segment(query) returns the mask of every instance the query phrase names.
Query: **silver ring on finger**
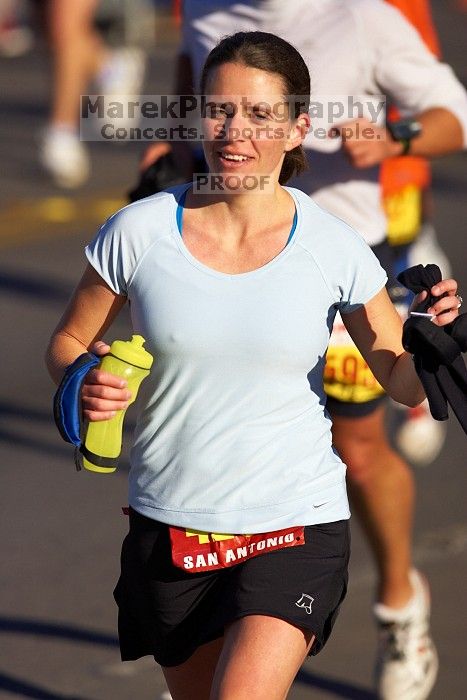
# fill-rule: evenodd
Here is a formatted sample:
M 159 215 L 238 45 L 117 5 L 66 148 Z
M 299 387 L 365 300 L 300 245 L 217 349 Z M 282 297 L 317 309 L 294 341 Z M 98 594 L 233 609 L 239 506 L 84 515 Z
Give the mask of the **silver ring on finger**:
M 458 304 L 457 309 L 458 309 L 462 306 L 463 302 L 463 299 L 461 295 L 457 294 L 455 295 L 458 301 Z

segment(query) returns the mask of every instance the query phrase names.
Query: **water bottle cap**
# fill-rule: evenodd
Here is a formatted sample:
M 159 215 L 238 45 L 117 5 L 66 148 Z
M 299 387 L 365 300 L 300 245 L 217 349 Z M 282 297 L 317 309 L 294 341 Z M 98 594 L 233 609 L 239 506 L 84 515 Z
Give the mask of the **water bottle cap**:
M 117 358 L 135 366 L 145 369 L 150 369 L 153 362 L 153 358 L 151 354 L 143 348 L 146 339 L 139 335 L 133 335 L 131 341 L 127 341 L 117 340 L 112 343 L 110 349 L 110 353 Z

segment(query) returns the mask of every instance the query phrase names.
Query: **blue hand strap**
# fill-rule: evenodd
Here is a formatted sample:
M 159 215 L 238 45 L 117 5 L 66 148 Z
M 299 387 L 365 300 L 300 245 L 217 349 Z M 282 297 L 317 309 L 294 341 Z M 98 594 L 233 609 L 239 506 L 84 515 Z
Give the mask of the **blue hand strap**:
M 71 365 L 66 368 L 64 376 L 55 394 L 53 403 L 54 417 L 57 427 L 63 439 L 77 447 L 81 446 L 81 412 L 80 391 L 83 380 L 88 371 L 100 362 L 100 358 L 91 353 L 84 353 L 77 358 Z

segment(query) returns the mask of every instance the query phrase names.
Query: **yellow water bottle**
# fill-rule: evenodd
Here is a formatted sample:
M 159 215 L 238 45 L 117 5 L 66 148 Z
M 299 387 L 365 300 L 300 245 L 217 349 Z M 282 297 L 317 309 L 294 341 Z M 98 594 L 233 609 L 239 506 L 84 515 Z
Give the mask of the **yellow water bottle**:
M 118 411 L 113 418 L 103 421 L 90 421 L 87 428 L 84 444 L 80 448 L 83 458 L 83 466 L 88 470 L 101 473 L 110 473 L 115 471 L 122 446 L 122 437 L 123 421 L 127 409 Z M 143 380 L 148 374 L 153 362 L 153 356 L 143 348 L 144 338 L 139 335 L 133 335 L 131 341 L 116 340 L 111 344 L 109 353 L 104 357 L 99 366 L 100 369 L 123 378 L 127 381 L 127 388 L 132 394 L 129 404 L 134 402 L 140 385 Z

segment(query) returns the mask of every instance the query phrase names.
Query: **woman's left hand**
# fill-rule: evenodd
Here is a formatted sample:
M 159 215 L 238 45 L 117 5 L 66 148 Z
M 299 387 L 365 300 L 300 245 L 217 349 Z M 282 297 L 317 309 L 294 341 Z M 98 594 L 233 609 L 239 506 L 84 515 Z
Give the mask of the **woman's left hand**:
M 439 326 L 444 326 L 454 321 L 459 314 L 459 309 L 461 305 L 459 297 L 457 295 L 457 281 L 452 279 L 443 280 L 432 287 L 430 291 L 433 296 L 440 297 L 427 309 L 427 313 L 435 315 L 432 322 Z M 427 298 L 427 292 L 423 291 L 414 298 L 409 311 L 415 311 L 417 306 Z M 446 296 L 441 295 L 446 294 Z

